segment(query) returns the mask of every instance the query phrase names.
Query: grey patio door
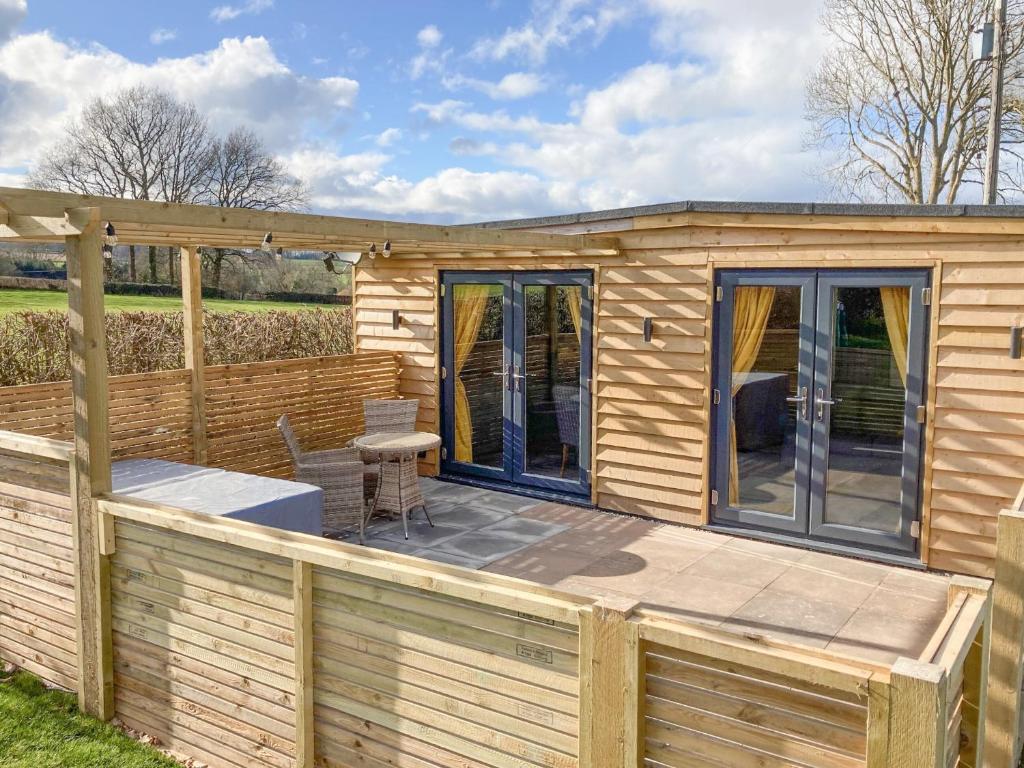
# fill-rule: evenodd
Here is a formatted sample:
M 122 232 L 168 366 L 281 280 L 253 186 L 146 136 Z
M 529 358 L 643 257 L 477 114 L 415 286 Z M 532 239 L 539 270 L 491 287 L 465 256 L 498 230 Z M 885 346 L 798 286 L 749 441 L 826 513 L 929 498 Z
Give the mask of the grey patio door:
M 746 271 L 721 271 L 716 278 L 720 300 L 716 302 L 713 485 L 717 502 L 712 505 L 713 522 L 862 548 L 905 554 L 914 550 L 919 506 L 922 426 L 918 417 L 923 403 L 927 273 L 901 270 L 853 271 Z
M 589 289 L 594 280 L 590 272 L 569 271 L 519 272 L 445 272 L 442 277 L 442 474 L 483 483 L 511 484 L 555 496 L 590 498 L 590 402 L 592 299 Z

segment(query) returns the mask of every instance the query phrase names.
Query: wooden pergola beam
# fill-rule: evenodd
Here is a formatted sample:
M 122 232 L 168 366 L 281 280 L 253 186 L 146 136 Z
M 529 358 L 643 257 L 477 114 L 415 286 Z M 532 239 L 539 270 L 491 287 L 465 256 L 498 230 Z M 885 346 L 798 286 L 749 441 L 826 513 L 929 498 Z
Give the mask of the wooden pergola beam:
M 420 249 L 427 245 L 452 250 L 524 249 L 575 252 L 582 250 L 616 251 L 619 243 L 615 237 L 563 234 L 466 226 L 446 226 L 354 218 L 132 200 L 0 187 L 0 201 L 12 214 L 54 220 L 65 218 L 66 211 L 82 208 L 101 208 L 105 219 L 117 227 L 119 241 L 149 243 L 162 239 L 206 245 L 229 245 L 252 248 L 258 247 L 265 232 L 274 233 L 273 247 L 290 242 L 311 242 L 324 249 L 363 251 L 371 242 L 381 249 L 385 241 L 391 240 L 393 251 Z M 26 236 L 9 227 L 0 232 L 0 237 L 13 238 Z

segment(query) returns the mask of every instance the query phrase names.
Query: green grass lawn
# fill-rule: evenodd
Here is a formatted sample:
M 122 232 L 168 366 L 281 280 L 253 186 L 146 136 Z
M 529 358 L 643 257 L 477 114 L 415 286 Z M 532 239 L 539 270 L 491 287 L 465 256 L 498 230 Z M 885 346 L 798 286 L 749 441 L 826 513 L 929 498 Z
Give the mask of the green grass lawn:
M 64 292 L 20 289 L 0 289 L 0 315 L 21 311 L 67 310 L 67 296 Z M 175 297 L 108 295 L 105 299 L 106 311 L 180 311 L 182 307 L 181 298 Z M 256 312 L 274 310 L 294 311 L 302 309 L 323 308 L 332 308 L 337 305 L 324 305 L 293 302 L 263 301 L 243 301 L 219 299 L 204 299 L 203 305 L 206 309 L 220 311 L 245 311 Z
M 133 740 L 114 727 L 78 713 L 74 695 L 59 691 L 47 690 L 37 678 L 20 671 L 8 679 L 0 679 L 0 764 L 6 768 L 180 768 L 177 764 L 150 747 Z

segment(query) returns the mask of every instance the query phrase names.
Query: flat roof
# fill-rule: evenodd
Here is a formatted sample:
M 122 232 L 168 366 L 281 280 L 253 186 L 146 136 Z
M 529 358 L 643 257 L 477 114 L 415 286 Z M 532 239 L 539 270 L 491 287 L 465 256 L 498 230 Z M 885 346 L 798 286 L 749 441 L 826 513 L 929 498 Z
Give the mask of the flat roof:
M 1024 205 L 939 205 L 759 202 L 685 200 L 665 203 L 550 216 L 483 222 L 473 225 L 486 228 L 528 228 L 564 225 L 679 213 L 827 216 L 942 218 L 1024 218 Z

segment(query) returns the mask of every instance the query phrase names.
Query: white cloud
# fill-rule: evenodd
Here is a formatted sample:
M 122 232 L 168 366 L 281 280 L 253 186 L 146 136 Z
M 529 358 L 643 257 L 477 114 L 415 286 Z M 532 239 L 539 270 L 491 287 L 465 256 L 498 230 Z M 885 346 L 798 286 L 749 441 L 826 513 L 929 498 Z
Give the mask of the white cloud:
M 418 79 L 428 72 L 439 74 L 444 72 L 446 62 L 453 53 L 450 49 L 442 51 L 438 50 L 443 37 L 442 32 L 434 25 L 428 25 L 420 30 L 417 34 L 417 40 L 419 47 L 419 52 L 411 61 L 409 67 L 410 77 L 414 80 Z
M 578 207 L 580 201 L 571 185 L 553 183 L 535 174 L 510 171 L 473 172 L 463 168 L 448 168 L 418 181 L 384 173 L 387 156 L 371 153 L 339 156 L 325 150 L 307 150 L 287 159 L 289 169 L 305 179 L 310 188 L 314 207 L 349 214 L 365 212 L 393 216 L 412 216 L 465 222 L 503 217 L 536 215 L 553 210 L 566 210 Z
M 471 51 L 472 57 L 483 60 L 503 60 L 509 58 L 524 60 L 534 65 L 543 64 L 551 48 L 565 48 L 582 37 L 592 46 L 601 42 L 609 30 L 628 16 L 628 5 L 610 0 L 535 0 L 531 17 L 523 26 L 507 29 L 501 36 L 484 38 L 476 42 Z
M 420 30 L 417 34 L 417 40 L 420 46 L 424 48 L 432 48 L 437 47 L 442 42 L 443 35 L 436 25 L 428 25 Z
M 544 77 L 535 73 L 519 72 L 514 72 L 506 75 L 498 81 L 494 82 L 457 75 L 445 77 L 442 81 L 443 85 L 450 90 L 456 90 L 462 88 L 469 88 L 483 93 L 495 100 L 512 100 L 526 98 L 543 91 L 547 88 L 547 83 Z
M 418 103 L 413 106 L 411 112 L 421 112 L 426 115 L 428 120 L 435 123 L 444 123 L 454 119 L 464 113 L 464 108 L 469 106 L 467 102 L 451 99 L 446 99 L 441 102 L 435 103 Z
M 249 0 L 239 5 L 225 5 L 214 7 L 210 12 L 210 18 L 219 23 L 232 20 L 243 15 L 254 15 L 259 14 L 273 6 L 273 0 Z
M 400 140 L 403 134 L 401 129 L 392 127 L 386 129 L 376 136 L 375 141 L 376 144 L 381 147 L 388 147 Z
M 0 43 L 4 42 L 11 37 L 15 29 L 25 17 L 27 13 L 27 4 L 26 0 L 0 0 Z
M 149 39 L 152 44 L 157 45 L 177 39 L 177 31 L 164 28 L 156 28 L 150 34 Z
M 215 129 L 224 131 L 243 123 L 257 131 L 274 151 L 293 147 L 312 131 L 332 131 L 350 112 L 358 91 L 358 82 L 342 77 L 312 78 L 296 74 L 278 58 L 265 38 L 225 39 L 213 50 L 185 57 L 160 59 L 151 64 L 140 64 L 100 46 L 77 47 L 55 39 L 49 32 L 21 35 L 0 46 L 0 93 L 5 93 L 5 119 L 0 125 L 0 156 L 9 168 L 27 167 L 39 157 L 44 147 L 56 141 L 64 127 L 91 98 L 140 83 L 160 87 L 197 104 Z

